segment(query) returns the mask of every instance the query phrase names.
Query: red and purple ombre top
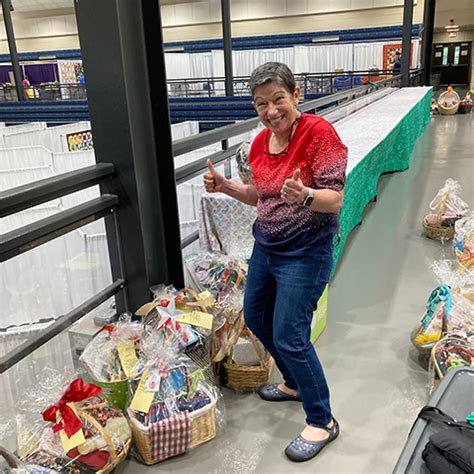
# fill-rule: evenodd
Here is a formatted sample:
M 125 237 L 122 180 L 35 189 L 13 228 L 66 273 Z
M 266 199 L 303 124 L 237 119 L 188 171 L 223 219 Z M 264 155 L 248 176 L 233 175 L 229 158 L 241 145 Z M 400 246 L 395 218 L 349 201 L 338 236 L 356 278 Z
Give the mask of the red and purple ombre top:
M 285 180 L 291 177 L 296 169 L 300 169 L 303 184 L 314 189 L 330 189 L 338 191 L 343 189 L 345 182 L 345 173 L 347 162 L 347 148 L 341 141 L 331 124 L 322 118 L 308 114 L 302 114 L 285 153 L 273 156 L 267 153 L 266 141 L 271 133 L 266 129 L 259 133 L 252 143 L 249 160 L 254 178 L 254 184 L 258 194 L 257 210 L 259 215 L 252 230 L 257 243 L 269 254 L 300 257 L 331 249 L 334 235 L 338 229 L 338 215 L 333 213 L 320 213 L 298 204 L 289 205 L 281 199 L 280 192 Z

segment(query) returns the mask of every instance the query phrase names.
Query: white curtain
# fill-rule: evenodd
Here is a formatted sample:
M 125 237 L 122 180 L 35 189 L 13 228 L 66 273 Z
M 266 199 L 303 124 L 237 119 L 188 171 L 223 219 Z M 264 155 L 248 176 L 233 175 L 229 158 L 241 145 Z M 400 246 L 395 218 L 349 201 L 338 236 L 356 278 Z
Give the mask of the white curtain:
M 4 135 L 4 148 L 10 148 L 32 146 L 43 146 L 48 150 L 52 152 L 61 152 L 67 149 L 66 134 L 90 130 L 91 126 L 89 121 L 83 121 L 65 125 L 49 127 L 45 129 L 36 129 L 32 130 L 24 129 Z
M 206 52 L 204 53 L 198 53 L 190 54 L 190 63 L 191 77 L 196 78 L 209 78 L 213 76 L 212 69 L 212 56 L 211 52 Z
M 190 78 L 192 77 L 190 55 L 189 53 L 165 53 L 166 75 L 168 79 L 175 79 Z
M 353 65 L 352 50 L 352 44 L 340 44 L 336 45 L 321 45 L 308 47 L 308 66 L 309 70 L 304 72 L 314 73 L 323 72 L 332 72 L 337 69 L 351 70 Z
M 383 69 L 383 45 L 386 43 L 379 42 L 374 43 L 364 43 L 354 44 L 354 70 L 367 70 L 373 67 L 377 67 L 379 69 Z
M 239 50 L 233 51 L 233 72 L 234 76 L 250 76 L 251 72 L 258 66 L 266 62 L 273 61 L 281 62 L 287 65 L 293 70 L 294 68 L 294 48 L 289 48 L 266 49 L 248 50 Z
M 33 146 L 31 147 L 25 147 L 5 149 L 0 149 L 0 170 L 5 170 L 20 169 L 52 166 L 52 153 L 43 146 Z

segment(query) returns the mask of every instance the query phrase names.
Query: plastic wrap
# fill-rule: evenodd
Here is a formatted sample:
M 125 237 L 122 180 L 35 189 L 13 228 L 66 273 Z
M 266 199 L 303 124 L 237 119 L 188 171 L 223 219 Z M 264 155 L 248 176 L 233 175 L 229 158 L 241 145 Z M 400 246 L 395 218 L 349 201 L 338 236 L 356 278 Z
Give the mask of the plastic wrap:
M 420 322 L 412 332 L 412 341 L 416 348 L 422 351 L 430 351 L 436 342 L 446 335 L 454 335 L 466 338 L 474 333 L 474 305 L 473 301 L 474 289 L 473 273 L 460 271 L 460 266 L 456 260 L 437 260 L 430 266 L 440 284 L 431 294 L 427 300 L 425 312 Z
M 437 194 L 430 203 L 430 212 L 425 216 L 424 220 L 426 224 L 431 225 L 439 224 L 442 226 L 452 226 L 459 219 L 466 215 L 469 211 L 468 205 L 462 200 L 460 196 L 462 189 L 459 183 L 450 178 L 445 181 L 444 186 L 439 190 Z
M 454 248 L 457 260 L 464 269 L 470 272 L 474 272 L 474 212 L 471 212 L 470 214 L 459 220 L 455 224 Z
M 120 317 L 118 322 L 112 325 L 105 326 L 102 331 L 98 333 L 86 347 L 83 352 L 80 358 L 80 363 L 87 371 L 94 381 L 101 382 L 117 382 L 126 380 L 137 375 L 139 369 L 137 356 L 140 338 L 143 332 L 143 325 L 138 322 L 132 322 L 130 316 Z
M 434 346 L 431 353 L 429 368 L 430 388 L 430 392 L 436 388 L 440 381 L 446 374 L 452 368 L 465 366 L 474 368 L 474 336 L 466 337 L 462 337 L 449 335 L 437 342 Z
M 128 423 L 122 412 L 111 405 L 101 394 L 101 388 L 90 384 L 85 384 L 80 377 L 71 381 L 68 375 L 51 369 L 45 369 L 41 374 L 41 382 L 32 390 L 26 393 L 19 403 L 17 421 L 18 455 L 28 470 L 47 472 L 47 470 L 75 473 L 80 473 L 112 470 L 121 461 L 125 458 L 131 443 L 131 431 Z
M 243 295 L 248 269 L 248 265 L 245 260 L 235 259 L 223 254 L 205 252 L 198 254 L 192 255 L 186 259 L 185 264 L 187 275 L 193 287 L 199 291 L 209 290 L 216 298 L 221 307 L 229 307 L 238 312 L 242 309 L 243 303 Z
M 218 428 L 223 428 L 224 414 L 220 390 L 206 379 L 203 369 L 197 365 L 181 350 L 179 338 L 171 332 L 155 331 L 150 330 L 143 338 L 141 348 L 141 359 L 145 369 L 139 381 L 132 385 L 133 395 L 130 405 L 127 411 L 136 444 L 136 457 L 146 464 L 154 464 L 170 457 L 184 453 L 190 449 L 215 437 Z
M 237 166 L 238 171 L 240 178 L 244 184 L 253 184 L 253 175 L 249 163 L 249 156 L 252 143 L 254 139 L 257 135 L 265 126 L 260 122 L 258 127 L 249 132 L 249 133 L 238 149 L 235 155 Z

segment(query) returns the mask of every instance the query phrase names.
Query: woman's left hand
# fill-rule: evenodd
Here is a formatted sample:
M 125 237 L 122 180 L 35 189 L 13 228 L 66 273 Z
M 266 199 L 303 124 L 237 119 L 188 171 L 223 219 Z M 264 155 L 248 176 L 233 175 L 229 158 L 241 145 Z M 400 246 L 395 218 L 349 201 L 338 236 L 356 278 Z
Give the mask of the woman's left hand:
M 302 203 L 308 194 L 308 190 L 303 184 L 301 180 L 301 173 L 300 169 L 297 169 L 291 178 L 285 180 L 284 184 L 281 190 L 281 197 L 286 203 L 291 204 L 298 203 Z

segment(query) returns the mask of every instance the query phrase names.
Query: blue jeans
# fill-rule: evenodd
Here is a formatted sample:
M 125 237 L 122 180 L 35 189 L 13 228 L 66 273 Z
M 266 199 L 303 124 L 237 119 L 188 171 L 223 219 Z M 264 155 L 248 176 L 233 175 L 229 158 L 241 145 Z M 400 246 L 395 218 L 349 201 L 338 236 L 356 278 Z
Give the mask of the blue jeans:
M 307 418 L 307 424 L 326 426 L 332 419 L 329 390 L 322 367 L 310 340 L 311 324 L 314 309 L 329 279 L 333 262 L 332 253 L 328 250 L 318 255 L 301 258 L 276 256 L 267 254 L 259 245 L 255 244 L 249 266 L 244 299 L 244 314 L 247 325 L 269 351 L 283 376 L 286 386 L 299 392 Z

